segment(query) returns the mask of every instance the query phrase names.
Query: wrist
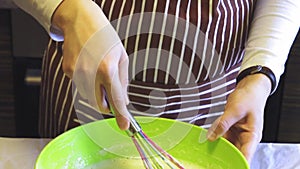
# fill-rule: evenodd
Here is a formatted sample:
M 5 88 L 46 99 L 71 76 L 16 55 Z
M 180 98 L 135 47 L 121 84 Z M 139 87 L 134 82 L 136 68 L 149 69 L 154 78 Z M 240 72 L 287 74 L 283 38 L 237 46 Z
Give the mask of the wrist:
M 269 96 L 272 90 L 272 85 L 270 80 L 266 75 L 262 74 L 258 73 L 260 74 L 252 74 L 245 77 L 239 81 L 236 88 L 248 88 L 249 86 L 252 87 L 254 86 L 254 89 L 257 91 L 261 92 L 265 92 L 265 95 L 268 96 Z
M 106 25 L 110 23 L 109 22 L 106 17 L 103 13 L 101 9 L 92 1 L 80 0 L 63 0 L 63 1 L 57 8 L 54 13 L 52 17 L 52 22 L 53 26 L 57 27 L 63 31 L 64 33 L 70 30 L 75 29 L 82 29 L 88 25 L 88 29 L 96 31 L 100 29 Z
M 268 67 L 260 66 L 262 65 L 257 65 L 248 68 L 242 71 L 241 71 L 237 77 L 237 83 L 238 83 L 242 80 L 248 76 L 254 75 L 257 74 L 264 75 L 260 77 L 265 77 L 264 79 L 268 78 L 267 79 L 269 80 L 271 88 L 270 93 L 271 94 L 275 91 L 276 85 L 276 78 L 273 72 Z

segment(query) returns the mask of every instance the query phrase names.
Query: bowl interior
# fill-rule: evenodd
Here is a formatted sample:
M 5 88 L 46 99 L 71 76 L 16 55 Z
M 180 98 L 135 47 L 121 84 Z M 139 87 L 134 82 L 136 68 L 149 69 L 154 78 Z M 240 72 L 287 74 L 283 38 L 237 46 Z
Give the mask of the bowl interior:
M 130 137 L 128 137 L 124 131 L 120 131 L 114 119 L 107 119 L 80 126 L 68 131 L 51 141 L 43 150 L 40 154 L 36 162 L 36 169 L 63 169 L 68 168 L 81 169 L 85 169 L 100 162 L 117 159 L 134 160 L 140 161 L 139 155 Z M 249 169 L 248 163 L 239 151 L 229 142 L 222 138 L 214 142 L 205 141 L 201 141 L 204 136 L 206 131 L 199 127 L 189 124 L 168 119 L 148 117 L 135 117 L 142 127 L 144 132 L 155 142 L 178 160 L 197 165 L 199 168 L 214 169 Z

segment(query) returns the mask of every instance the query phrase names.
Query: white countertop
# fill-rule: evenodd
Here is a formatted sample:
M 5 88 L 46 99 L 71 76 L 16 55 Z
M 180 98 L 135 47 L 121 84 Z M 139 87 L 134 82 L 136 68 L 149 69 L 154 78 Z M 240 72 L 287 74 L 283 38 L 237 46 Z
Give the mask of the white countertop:
M 300 169 L 300 144 L 294 144 L 272 143 L 261 143 L 258 147 L 256 152 L 253 158 L 251 166 L 251 169 Z
M 13 138 L 4 138 L 0 137 L 0 169 L 33 169 L 34 167 L 35 161 L 40 152 L 43 148 L 50 140 L 51 139 L 43 139 Z
M 35 161 L 40 152 L 43 148 L 51 139 L 43 139 L 21 138 L 8 138 L 0 137 L 0 169 L 33 169 L 34 167 Z M 300 169 L 300 144 L 265 143 L 261 143 L 258 147 L 251 164 L 251 169 Z

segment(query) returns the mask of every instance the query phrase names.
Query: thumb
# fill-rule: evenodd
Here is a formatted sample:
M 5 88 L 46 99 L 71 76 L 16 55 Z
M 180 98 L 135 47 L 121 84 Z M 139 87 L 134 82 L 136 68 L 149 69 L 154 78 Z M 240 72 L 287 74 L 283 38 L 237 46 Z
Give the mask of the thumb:
M 227 112 L 225 111 L 223 115 L 216 119 L 212 125 L 208 130 L 207 135 L 207 139 L 211 141 L 213 141 L 224 135 L 230 128 L 232 126 L 240 120 L 240 117 L 239 117 L 233 114 L 235 113 Z

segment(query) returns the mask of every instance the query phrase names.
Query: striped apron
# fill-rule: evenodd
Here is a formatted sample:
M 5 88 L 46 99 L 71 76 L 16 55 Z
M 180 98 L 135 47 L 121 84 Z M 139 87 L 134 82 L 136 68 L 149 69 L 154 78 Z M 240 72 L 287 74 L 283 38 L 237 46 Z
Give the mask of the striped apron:
M 235 86 L 235 79 L 242 59 L 249 26 L 254 6 L 253 0 L 131 0 L 96 0 L 95 2 L 100 6 L 118 33 L 129 56 L 129 83 L 128 93 L 130 101 L 129 109 L 134 115 L 151 116 L 157 116 L 179 120 L 205 127 L 209 127 L 212 122 L 223 113 L 227 97 L 233 90 Z M 43 61 L 40 107 L 40 123 L 39 128 L 41 137 L 54 137 L 69 129 L 81 124 L 111 117 L 107 115 L 102 115 L 82 100 L 76 103 L 74 98 L 80 97 L 76 89 L 72 93 L 72 81 L 62 72 L 62 47 L 63 43 L 50 40 Z M 78 105 L 78 110 L 74 110 L 74 103 Z

